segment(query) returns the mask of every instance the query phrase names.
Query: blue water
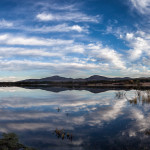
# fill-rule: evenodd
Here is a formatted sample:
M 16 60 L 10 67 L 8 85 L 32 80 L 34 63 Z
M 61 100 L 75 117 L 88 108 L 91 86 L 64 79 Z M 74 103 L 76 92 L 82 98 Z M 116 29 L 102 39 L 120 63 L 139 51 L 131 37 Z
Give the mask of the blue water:
M 56 93 L 54 92 L 37 89 L 27 89 L 15 87 L 4 87 L 0 89 L 0 134 L 13 132 L 17 134 L 21 143 L 35 148 L 38 150 L 131 150 L 149 149 L 150 143 L 150 136 L 146 133 L 150 128 L 150 103 L 141 104 L 143 103 L 132 104 L 126 99 L 131 99 L 134 97 L 135 91 L 132 90 L 127 92 L 127 97 L 116 97 L 116 91 L 114 90 L 98 93 L 94 93 L 84 90 L 68 90 Z M 56 129 L 65 131 L 63 132 L 72 136 L 69 139 L 65 134 L 64 139 L 58 137 L 55 131 Z

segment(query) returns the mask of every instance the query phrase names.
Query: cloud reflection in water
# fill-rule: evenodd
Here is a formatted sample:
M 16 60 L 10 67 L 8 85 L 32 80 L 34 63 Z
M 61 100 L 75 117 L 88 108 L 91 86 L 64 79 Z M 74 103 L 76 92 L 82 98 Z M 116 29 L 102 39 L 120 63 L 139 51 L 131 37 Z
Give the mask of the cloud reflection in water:
M 64 149 L 71 146 L 72 149 L 76 147 L 81 150 L 88 146 L 89 148 L 94 145 L 96 149 L 107 149 L 111 149 L 106 145 L 114 146 L 118 147 L 114 143 L 115 139 L 116 140 L 121 143 L 126 141 L 128 137 L 137 139 L 140 134 L 140 138 L 147 137 L 147 135 L 142 134 L 146 129 L 150 129 L 150 108 L 146 105 L 138 107 L 130 105 L 125 97 L 118 99 L 114 96 L 116 91 L 110 91 L 94 94 L 87 91 L 65 91 L 57 93 L 39 90 L 33 90 L 18 88 L 10 89 L 4 88 L 0 90 L 0 132 L 13 132 L 18 133 L 21 137 L 22 141 L 32 146 L 38 147 L 40 149 L 47 149 L 52 146 L 54 150 L 59 149 L 60 145 L 63 146 L 60 148 Z M 73 141 L 63 141 L 57 139 L 52 133 L 55 129 L 63 129 L 69 132 L 73 133 L 74 137 L 75 137 Z M 134 91 L 128 91 L 128 97 L 132 97 L 134 95 Z M 59 112 L 56 110 L 60 108 Z M 129 146 L 132 147 L 132 144 Z

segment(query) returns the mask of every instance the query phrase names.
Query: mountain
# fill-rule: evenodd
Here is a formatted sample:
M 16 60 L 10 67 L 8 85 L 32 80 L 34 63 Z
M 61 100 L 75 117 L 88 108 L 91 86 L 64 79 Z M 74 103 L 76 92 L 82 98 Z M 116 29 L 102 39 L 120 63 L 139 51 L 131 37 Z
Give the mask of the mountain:
M 102 80 L 105 81 L 103 80 L 107 81 L 118 80 L 128 80 L 132 78 L 126 77 L 120 78 L 122 77 L 110 78 L 104 76 L 94 75 L 92 76 L 88 78 L 85 79 L 88 81 L 98 81 Z
M 29 79 L 21 81 L 19 82 L 36 82 L 39 81 L 37 82 L 51 81 L 59 82 L 64 81 L 72 81 L 73 79 L 72 78 L 68 78 L 57 76 L 51 76 L 53 77 L 49 77 L 38 79 Z
M 94 75 L 92 76 L 91 76 L 87 78 L 83 79 L 85 78 L 80 78 L 76 79 L 63 77 L 59 76 L 54 76 L 38 79 L 30 79 L 19 81 L 20 82 L 61 82 L 76 81 L 80 82 L 89 81 L 103 81 L 101 80 L 105 81 L 120 80 L 125 80 L 132 79 L 128 77 L 120 78 L 109 78 L 104 76 Z
M 101 80 L 108 80 L 112 79 L 107 77 L 96 75 L 92 75 L 94 76 L 89 76 L 91 77 L 84 79 L 88 81 Z
M 68 78 L 57 76 L 51 76 L 53 77 L 48 77 L 40 79 L 38 80 L 41 81 L 72 81 L 73 79 L 72 78 Z

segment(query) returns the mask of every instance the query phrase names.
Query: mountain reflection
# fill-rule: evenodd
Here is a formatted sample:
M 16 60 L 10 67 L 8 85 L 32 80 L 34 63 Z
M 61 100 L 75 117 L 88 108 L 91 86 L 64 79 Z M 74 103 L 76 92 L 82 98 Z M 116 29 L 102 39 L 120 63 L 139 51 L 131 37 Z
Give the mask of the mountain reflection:
M 147 149 L 150 145 L 150 138 L 149 134 L 150 124 L 150 120 L 149 91 L 142 91 L 130 90 L 126 91 L 120 90 L 111 90 L 95 94 L 88 91 L 82 90 L 81 91 L 75 90 L 64 91 L 57 93 L 42 90 L 38 90 L 18 88 L 11 89 L 4 88 L 0 90 L 0 133 L 7 133 L 14 132 L 20 137 L 20 141 L 26 145 L 30 145 L 39 150 L 80 150 L 116 150 L 137 149 L 135 150 Z M 137 101 L 134 102 L 135 98 Z

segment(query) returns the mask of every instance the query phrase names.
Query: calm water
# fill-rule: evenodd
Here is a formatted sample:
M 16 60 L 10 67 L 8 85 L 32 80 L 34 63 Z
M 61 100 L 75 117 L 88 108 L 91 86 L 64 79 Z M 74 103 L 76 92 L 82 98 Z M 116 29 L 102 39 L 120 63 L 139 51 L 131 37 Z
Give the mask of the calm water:
M 8 88 L 0 88 L 0 133 L 8 133 L 13 132 L 17 134 L 23 144 L 34 147 L 38 150 L 127 150 L 131 149 L 134 150 L 149 149 L 150 143 L 149 128 L 150 130 L 150 104 L 140 102 L 132 103 L 127 100 L 135 97 L 135 91 L 127 91 L 127 97 L 116 97 L 116 91 L 112 90 L 95 94 L 84 90 L 79 91 L 77 90 L 69 90 L 55 93 L 54 92 L 36 89 L 28 89 L 13 87 Z M 60 130 L 65 133 L 63 141 L 62 136 L 58 139 L 58 132 Z M 67 139 L 67 134 L 69 135 Z M 57 130 L 56 134 L 55 130 Z

